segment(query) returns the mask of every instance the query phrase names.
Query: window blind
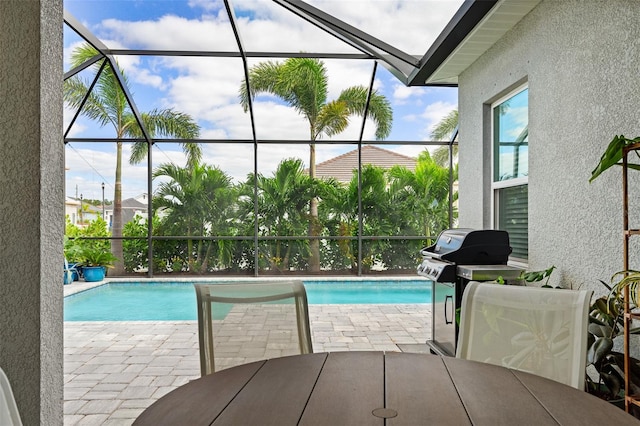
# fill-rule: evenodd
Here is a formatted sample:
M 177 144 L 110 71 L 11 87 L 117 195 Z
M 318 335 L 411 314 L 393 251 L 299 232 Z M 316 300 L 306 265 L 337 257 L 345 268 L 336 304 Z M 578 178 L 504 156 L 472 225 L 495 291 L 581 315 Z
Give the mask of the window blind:
M 523 185 L 497 189 L 498 229 L 507 231 L 509 234 L 510 242 L 512 249 L 511 257 L 520 260 L 527 260 L 528 256 L 528 185 Z

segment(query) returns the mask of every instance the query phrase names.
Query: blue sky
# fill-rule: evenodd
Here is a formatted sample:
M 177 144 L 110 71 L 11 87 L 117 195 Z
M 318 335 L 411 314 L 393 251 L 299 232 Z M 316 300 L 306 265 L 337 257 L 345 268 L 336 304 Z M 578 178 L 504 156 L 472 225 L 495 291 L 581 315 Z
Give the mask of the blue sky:
M 190 114 L 200 125 L 202 138 L 251 138 L 249 115 L 244 113 L 238 103 L 237 93 L 243 76 L 241 60 L 228 58 L 142 57 L 122 56 L 117 59 L 127 75 L 139 109 L 145 112 L 154 108 L 172 108 Z M 159 1 L 137 0 L 104 1 L 100 0 L 66 0 L 64 6 L 109 47 L 120 48 L 187 50 L 236 50 L 222 0 Z M 461 4 L 461 0 L 315 0 L 308 3 L 412 55 L 422 56 Z M 247 51 L 273 51 L 354 52 L 354 50 L 268 0 L 234 0 L 233 5 Z M 393 128 L 388 140 L 428 141 L 431 127 L 457 105 L 457 90 L 449 88 L 407 88 L 379 64 L 375 82 L 376 89 L 390 100 L 394 113 Z M 101 199 L 101 183 L 106 182 L 105 198 L 112 199 L 116 149 L 111 145 L 75 143 L 67 147 L 67 195 L 83 194 L 84 198 Z M 255 103 L 257 137 L 263 139 L 308 139 L 308 126 L 298 114 L 271 96 L 259 96 Z M 253 169 L 253 147 L 220 145 L 203 145 L 205 162 L 219 166 L 237 180 L 242 179 Z M 355 85 L 369 85 L 373 62 L 324 60 L 329 76 L 329 99 L 335 99 L 343 89 Z M 259 172 L 269 175 L 283 158 L 298 157 L 308 164 L 308 145 L 278 145 L 259 147 Z M 146 191 L 147 168 L 145 164 L 125 167 L 123 179 L 124 199 Z M 113 131 L 82 118 L 73 126 L 69 137 L 114 137 Z M 170 161 L 184 165 L 184 157 L 177 146 L 162 145 L 154 149 L 154 165 Z M 318 163 L 355 148 L 352 144 L 318 146 Z M 69 70 L 68 57 L 81 40 L 65 26 L 65 70 Z M 348 129 L 335 139 L 356 140 L 360 132 L 361 120 L 354 117 Z M 415 157 L 421 148 L 403 146 L 382 147 Z M 369 122 L 365 127 L 364 140 L 373 140 L 374 127 Z M 65 111 L 65 128 L 73 115 Z M 262 60 L 250 59 L 249 67 Z M 125 162 L 129 148 L 125 146 Z

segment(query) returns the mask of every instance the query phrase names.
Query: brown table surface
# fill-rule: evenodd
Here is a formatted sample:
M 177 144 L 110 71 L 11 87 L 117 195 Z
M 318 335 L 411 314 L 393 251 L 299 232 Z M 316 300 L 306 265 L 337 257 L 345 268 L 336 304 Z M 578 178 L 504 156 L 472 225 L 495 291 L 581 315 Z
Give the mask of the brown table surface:
M 640 424 L 637 420 L 620 409 L 587 393 L 541 377 L 492 365 L 428 354 L 368 352 L 335 352 L 284 357 L 237 366 L 193 381 L 167 394 L 144 411 L 134 425 L 428 425 L 601 425 Z

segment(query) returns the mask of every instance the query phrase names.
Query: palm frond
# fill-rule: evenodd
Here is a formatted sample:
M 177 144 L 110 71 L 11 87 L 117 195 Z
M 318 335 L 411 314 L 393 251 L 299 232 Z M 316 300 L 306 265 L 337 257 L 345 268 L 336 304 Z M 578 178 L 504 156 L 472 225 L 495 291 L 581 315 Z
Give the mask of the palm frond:
M 390 103 L 385 97 L 374 90 L 371 94 L 366 117 L 372 119 L 376 126 L 375 136 L 379 140 L 384 139 L 390 134 L 393 120 L 393 115 Z M 356 115 L 363 116 L 367 107 L 368 89 L 363 86 L 353 86 L 342 91 L 338 100 L 347 103 L 350 113 Z
M 182 139 L 192 139 L 199 136 L 200 128 L 196 122 L 187 114 L 169 109 L 155 109 L 150 112 L 141 114 L 141 118 L 144 125 L 147 130 L 152 137 L 159 136 L 165 136 L 174 137 Z M 199 144 L 191 142 L 180 143 L 187 156 L 187 163 L 189 167 L 193 167 L 200 162 L 202 154 Z M 130 158 L 130 164 L 136 164 L 142 161 L 147 156 L 146 144 L 142 143 L 135 143 Z M 127 121 L 130 125 L 126 126 L 126 134 L 132 137 L 142 138 L 143 134 L 139 126 L 132 115 Z
M 323 106 L 319 112 L 312 137 L 315 140 L 323 134 L 328 136 L 332 136 L 340 133 L 345 130 L 349 123 L 348 119 L 349 115 L 349 110 L 347 104 L 341 101 L 333 101 Z
M 245 112 L 248 111 L 249 103 L 249 98 L 253 99 L 260 93 L 268 93 L 275 94 L 275 86 L 278 80 L 280 64 L 272 61 L 267 61 L 259 63 L 251 68 L 249 72 L 250 93 L 248 92 L 247 87 L 246 80 L 243 80 L 240 88 L 239 95 L 240 102 Z
M 430 137 L 434 140 L 450 140 L 454 130 L 455 130 L 458 125 L 459 120 L 458 113 L 458 109 L 453 109 L 443 118 L 438 122 L 431 132 Z

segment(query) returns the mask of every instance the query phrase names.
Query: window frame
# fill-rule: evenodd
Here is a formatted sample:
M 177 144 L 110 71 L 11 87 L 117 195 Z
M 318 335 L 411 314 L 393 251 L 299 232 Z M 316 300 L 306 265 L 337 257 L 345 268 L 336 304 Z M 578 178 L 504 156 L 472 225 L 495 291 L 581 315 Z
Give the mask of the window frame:
M 496 159 L 495 134 L 495 129 L 494 110 L 500 105 L 524 91 L 529 89 L 528 82 L 514 88 L 490 103 L 490 132 L 491 166 L 490 170 L 491 188 L 491 220 L 493 229 L 499 229 L 498 226 L 500 220 L 499 213 L 499 204 L 500 200 L 498 194 L 499 190 L 507 188 L 516 187 L 526 185 L 528 188 L 528 171 L 526 176 L 503 180 L 495 180 Z M 528 258 L 516 257 L 511 255 L 509 258 L 509 264 L 526 268 L 528 265 Z M 527 109 L 529 106 L 529 97 L 527 93 Z M 528 110 L 527 112 L 527 127 L 529 122 Z M 527 218 L 529 209 L 527 204 Z M 527 252 L 529 246 L 527 240 Z M 527 236 L 529 229 L 527 225 Z M 528 151 L 527 153 L 527 162 L 528 160 Z

